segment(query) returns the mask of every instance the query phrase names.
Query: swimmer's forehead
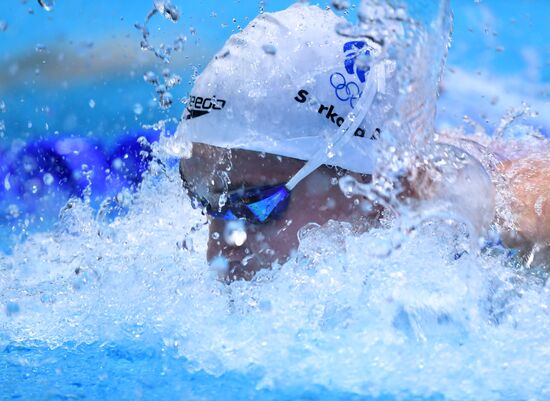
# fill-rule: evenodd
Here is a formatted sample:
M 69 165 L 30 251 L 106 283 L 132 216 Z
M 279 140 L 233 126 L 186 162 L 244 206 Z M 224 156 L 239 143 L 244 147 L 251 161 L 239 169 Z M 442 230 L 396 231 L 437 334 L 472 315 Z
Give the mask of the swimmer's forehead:
M 304 165 L 304 161 L 272 154 L 238 149 L 227 149 L 194 142 L 191 157 L 180 161 L 181 176 L 193 187 L 215 193 L 251 186 L 272 185 L 286 182 Z

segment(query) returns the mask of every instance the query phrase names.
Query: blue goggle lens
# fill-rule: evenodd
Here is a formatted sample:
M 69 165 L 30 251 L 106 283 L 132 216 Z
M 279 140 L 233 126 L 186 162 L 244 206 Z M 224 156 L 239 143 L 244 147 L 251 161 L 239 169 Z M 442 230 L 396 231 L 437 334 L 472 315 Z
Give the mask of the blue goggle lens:
M 225 220 L 234 220 L 243 219 L 253 223 L 264 223 L 281 213 L 288 207 L 288 203 L 290 196 L 290 191 L 283 185 L 257 188 L 237 192 L 230 194 L 226 203 L 222 208 L 214 209 L 211 205 L 207 205 L 207 213 L 212 217 Z

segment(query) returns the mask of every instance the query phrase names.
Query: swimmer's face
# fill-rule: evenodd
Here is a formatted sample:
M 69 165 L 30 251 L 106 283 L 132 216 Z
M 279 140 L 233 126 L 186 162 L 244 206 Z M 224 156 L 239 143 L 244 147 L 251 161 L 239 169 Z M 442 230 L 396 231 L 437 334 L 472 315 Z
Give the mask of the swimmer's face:
M 309 223 L 323 224 L 331 220 L 347 222 L 357 225 L 365 220 L 358 202 L 344 196 L 337 183 L 339 175 L 335 169 L 322 166 L 298 184 L 292 192 L 290 203 L 283 214 L 263 224 L 243 224 L 247 239 L 243 242 L 228 240 L 231 236 L 224 235 L 231 222 L 209 217 L 209 238 L 207 256 L 209 262 L 222 260 L 228 263 L 228 271 L 224 271 L 224 279 L 231 280 L 244 278 L 249 280 L 259 269 L 270 267 L 273 262 L 284 263 L 298 247 L 298 231 Z M 228 150 L 202 144 L 194 144 L 191 158 L 181 160 L 180 167 L 182 175 L 192 192 L 208 199 L 218 199 L 220 194 L 232 190 L 285 183 L 304 165 L 303 161 L 289 158 L 243 150 Z M 354 176 L 359 180 L 365 181 L 364 177 Z

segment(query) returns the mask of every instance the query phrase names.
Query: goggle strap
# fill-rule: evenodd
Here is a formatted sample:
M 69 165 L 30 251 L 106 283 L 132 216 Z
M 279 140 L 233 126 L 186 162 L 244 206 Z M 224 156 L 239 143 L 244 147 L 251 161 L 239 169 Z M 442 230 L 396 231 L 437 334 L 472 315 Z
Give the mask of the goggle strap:
M 365 85 L 365 91 L 361 97 L 355 109 L 357 113 L 353 119 L 354 110 L 350 111 L 346 117 L 344 125 L 337 130 L 333 138 L 332 144 L 333 150 L 346 144 L 352 137 L 352 135 L 347 135 L 348 132 L 355 132 L 364 119 L 372 104 L 377 91 L 384 91 L 385 87 L 384 64 L 378 64 L 373 67 L 368 75 Z M 327 150 L 323 148 L 316 152 L 310 160 L 289 180 L 285 186 L 290 191 L 300 182 L 319 167 L 327 162 Z

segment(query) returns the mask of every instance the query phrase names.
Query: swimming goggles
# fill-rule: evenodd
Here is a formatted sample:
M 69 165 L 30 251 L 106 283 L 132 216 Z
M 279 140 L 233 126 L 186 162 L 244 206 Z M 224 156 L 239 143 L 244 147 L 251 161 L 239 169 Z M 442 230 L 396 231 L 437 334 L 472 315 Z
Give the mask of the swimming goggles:
M 272 186 L 264 186 L 241 189 L 227 193 L 226 200 L 218 205 L 214 205 L 205 198 L 193 193 L 189 185 L 184 181 L 184 185 L 195 204 L 203 207 L 208 215 L 215 219 L 228 220 L 243 220 L 252 224 L 261 224 L 277 218 L 286 210 L 289 204 L 292 190 L 305 178 L 323 164 L 330 164 L 330 158 L 327 154 L 327 150 L 323 148 L 314 154 L 312 158 L 286 183 Z M 350 112 L 347 117 L 345 122 L 335 133 L 330 144 L 332 149 L 337 149 L 346 144 L 364 119 L 373 102 L 377 91 L 381 91 L 385 82 L 383 65 L 377 64 L 371 69 L 365 84 L 365 91 L 359 100 L 354 110 L 358 113 Z

